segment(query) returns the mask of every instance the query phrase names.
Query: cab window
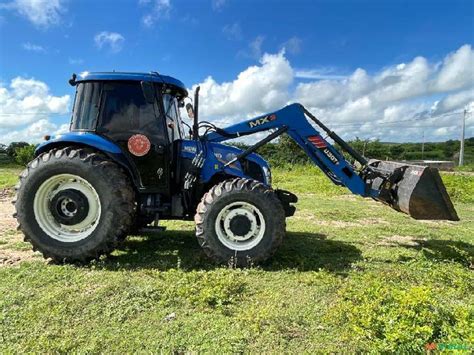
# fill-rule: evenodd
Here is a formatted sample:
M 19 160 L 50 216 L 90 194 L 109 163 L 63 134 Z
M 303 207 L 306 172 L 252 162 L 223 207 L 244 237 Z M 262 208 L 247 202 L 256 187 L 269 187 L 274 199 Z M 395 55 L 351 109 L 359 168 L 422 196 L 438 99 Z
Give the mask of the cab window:
M 76 95 L 73 110 L 73 114 L 71 128 L 73 130 L 94 130 L 97 122 L 99 98 L 100 96 L 100 83 L 94 82 L 86 82 L 77 84 Z
M 155 114 L 154 105 L 146 102 L 140 84 L 135 82 L 120 82 L 116 83 L 105 83 L 102 96 L 102 112 L 101 117 L 100 130 L 105 133 L 112 133 L 125 132 L 129 133 L 138 132 L 146 132 L 155 137 L 160 136 L 164 136 L 163 128 Z
M 181 139 L 184 137 L 184 133 L 180 116 L 180 112 L 177 99 L 173 96 L 169 94 L 163 94 L 163 104 L 165 115 L 166 125 L 170 141 Z

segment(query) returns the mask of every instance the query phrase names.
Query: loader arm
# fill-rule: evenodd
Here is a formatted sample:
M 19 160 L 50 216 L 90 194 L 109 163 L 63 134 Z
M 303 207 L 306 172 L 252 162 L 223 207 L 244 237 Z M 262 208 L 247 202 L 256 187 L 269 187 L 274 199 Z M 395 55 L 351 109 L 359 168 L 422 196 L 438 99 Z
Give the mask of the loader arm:
M 365 197 L 370 197 L 389 205 L 396 210 L 409 214 L 416 219 L 444 219 L 455 220 L 459 219 L 436 169 L 398 163 L 374 161 L 368 161 L 335 133 L 330 130 L 299 103 L 294 103 L 274 112 L 253 118 L 206 135 L 204 139 L 214 142 L 220 142 L 269 130 L 276 130 L 264 143 L 284 132 L 288 134 L 306 153 L 331 181 L 337 185 L 346 186 L 352 193 Z M 361 168 L 357 169 L 331 144 L 325 139 L 329 137 L 361 164 Z M 324 136 L 308 121 L 312 121 L 324 132 Z M 249 150 L 263 145 L 258 143 Z
M 326 141 L 319 131 L 310 124 L 306 118 L 304 106 L 298 104 L 291 104 L 275 112 L 257 117 L 225 128 L 222 133 L 214 132 L 207 136 L 207 140 L 215 142 L 220 142 L 230 139 L 273 129 L 285 129 L 287 134 L 302 148 L 311 159 L 328 177 L 335 184 L 347 187 L 352 193 L 367 197 L 378 197 L 378 191 L 373 189 L 367 188 L 366 184 L 359 174 L 354 168 L 333 145 Z

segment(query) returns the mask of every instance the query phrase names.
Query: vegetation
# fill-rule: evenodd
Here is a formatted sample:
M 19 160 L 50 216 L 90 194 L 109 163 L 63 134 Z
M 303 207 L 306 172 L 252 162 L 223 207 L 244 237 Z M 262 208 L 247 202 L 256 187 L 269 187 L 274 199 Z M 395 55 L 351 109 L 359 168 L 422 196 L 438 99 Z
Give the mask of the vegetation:
M 436 143 L 425 143 L 422 149 L 422 143 L 386 143 L 378 141 L 365 141 L 357 139 L 348 143 L 354 148 L 365 156 L 375 159 L 390 160 L 418 160 L 422 159 L 433 160 L 444 160 L 457 162 L 459 158 L 459 148 L 460 142 L 452 140 Z M 309 158 L 289 137 L 284 135 L 277 143 L 268 144 L 259 149 L 258 153 L 271 162 L 273 166 L 284 166 L 290 164 L 300 164 L 309 163 Z M 474 164 L 474 136 L 465 141 L 465 164 Z M 467 169 L 472 171 L 472 167 Z
M 16 149 L 15 152 L 14 158 L 17 163 L 23 166 L 25 166 L 34 158 L 34 154 L 36 147 L 35 145 L 28 145 Z
M 22 167 L 16 164 L 12 163 L 7 163 L 9 164 L 0 164 L 0 189 L 4 189 L 9 187 L 13 187 L 17 182 L 18 180 L 18 176 L 20 173 L 22 169 Z
M 21 165 L 26 166 L 28 162 L 32 160 L 34 156 L 36 145 L 31 144 L 24 142 L 13 142 L 8 145 L 0 144 L 0 166 L 7 165 L 15 162 Z
M 287 236 L 277 254 L 266 264 L 248 269 L 235 269 L 211 264 L 200 249 L 194 237 L 192 222 L 166 221 L 167 232 L 130 237 L 113 255 L 90 265 L 48 265 L 23 242 L 13 227 L 0 227 L 0 353 L 47 352 L 208 352 L 212 353 L 265 352 L 339 352 L 381 352 L 422 353 L 429 342 L 439 346 L 452 345 L 472 350 L 474 343 L 474 224 L 473 175 L 463 173 L 442 174 L 460 216 L 461 222 L 415 221 L 376 202 L 349 195 L 347 190 L 334 186 L 313 166 L 274 169 L 274 185 L 298 193 L 297 215 L 288 219 Z M 13 170 L 3 169 L 0 176 L 7 182 Z M 0 201 L 0 208 L 11 208 L 9 201 Z M 16 182 L 3 183 L 10 186 Z
M 423 159 L 432 160 L 445 160 L 458 162 L 459 156 L 460 142 L 456 140 L 449 140 L 445 142 L 428 143 L 389 143 L 385 142 L 364 140 L 358 138 L 349 142 L 354 148 L 365 156 L 375 159 L 390 160 L 419 160 Z M 307 156 L 295 142 L 286 135 L 284 135 L 276 142 L 268 144 L 260 148 L 258 152 L 274 166 L 285 166 L 297 164 L 305 164 L 311 162 Z M 0 163 L 16 162 L 25 166 L 27 162 L 32 159 L 35 146 L 24 142 L 14 142 L 9 145 L 0 144 Z M 465 167 L 460 168 L 464 171 L 473 171 L 474 167 L 474 136 L 465 140 Z M 243 148 L 249 147 L 238 143 L 236 146 Z

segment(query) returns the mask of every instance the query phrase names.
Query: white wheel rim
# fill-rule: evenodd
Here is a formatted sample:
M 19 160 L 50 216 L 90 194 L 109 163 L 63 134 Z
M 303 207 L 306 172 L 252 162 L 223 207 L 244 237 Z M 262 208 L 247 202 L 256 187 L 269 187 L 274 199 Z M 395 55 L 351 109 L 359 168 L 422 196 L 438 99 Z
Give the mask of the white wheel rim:
M 242 251 L 251 249 L 258 245 L 263 238 L 265 231 L 265 220 L 263 215 L 257 207 L 247 202 L 239 201 L 230 204 L 224 207 L 218 214 L 215 224 L 215 231 L 220 242 L 229 249 L 237 251 Z M 249 231 L 244 235 L 237 235 L 231 230 L 230 225 L 232 219 L 238 215 L 246 217 L 250 223 Z
M 51 177 L 43 182 L 36 192 L 34 199 L 33 206 L 35 218 L 41 229 L 51 238 L 63 242 L 70 243 L 79 241 L 88 237 L 97 228 L 101 213 L 101 205 L 99 197 L 93 186 L 86 180 L 76 175 L 70 174 L 59 174 Z M 63 224 L 56 220 L 51 212 L 50 207 L 51 202 L 58 193 L 66 190 L 72 190 L 79 191 L 87 200 L 89 209 L 85 218 L 76 224 L 71 225 Z M 66 217 L 76 212 L 67 210 L 66 206 L 69 201 L 65 198 L 61 203 L 61 209 L 64 213 Z

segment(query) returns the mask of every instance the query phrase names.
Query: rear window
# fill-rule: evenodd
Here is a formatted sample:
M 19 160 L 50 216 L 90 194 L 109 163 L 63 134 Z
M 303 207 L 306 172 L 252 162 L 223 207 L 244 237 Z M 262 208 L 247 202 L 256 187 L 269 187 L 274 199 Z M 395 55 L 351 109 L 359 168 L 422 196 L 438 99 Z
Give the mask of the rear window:
M 73 111 L 73 115 L 71 129 L 74 130 L 92 130 L 95 128 L 97 121 L 99 105 L 100 89 L 100 83 L 92 82 L 86 82 L 84 83 L 79 83 L 77 86 L 76 96 Z

